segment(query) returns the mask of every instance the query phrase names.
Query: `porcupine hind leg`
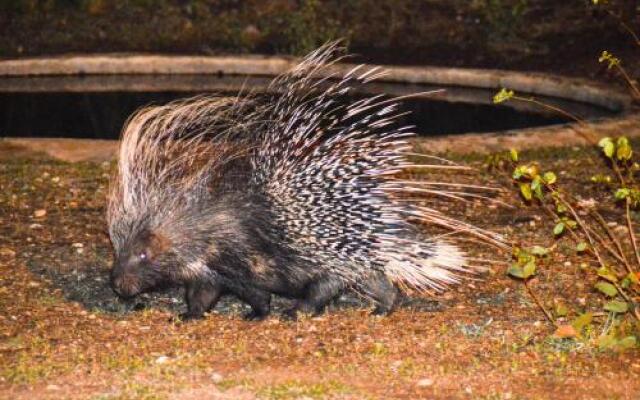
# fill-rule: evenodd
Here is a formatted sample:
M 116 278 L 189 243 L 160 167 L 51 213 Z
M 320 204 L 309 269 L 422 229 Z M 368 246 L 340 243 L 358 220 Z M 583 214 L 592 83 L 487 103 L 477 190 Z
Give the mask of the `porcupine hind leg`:
M 304 314 L 317 315 L 321 314 L 324 310 L 327 304 L 341 293 L 346 287 L 344 283 L 341 279 L 333 277 L 323 277 L 309 283 L 305 289 L 303 298 L 298 300 L 293 308 L 285 312 L 285 317 L 295 320 L 299 312 Z
M 399 289 L 388 279 L 384 273 L 380 272 L 375 272 L 370 276 L 360 289 L 363 295 L 375 302 L 375 307 L 371 314 L 376 315 L 385 315 L 393 312 L 397 304 L 399 297 Z
M 238 298 L 251 306 L 252 310 L 243 316 L 247 320 L 261 320 L 267 317 L 270 313 L 271 293 L 254 287 L 245 286 L 240 289 L 233 292 Z
M 214 307 L 224 292 L 223 284 L 210 280 L 197 280 L 186 284 L 185 296 L 188 308 L 187 312 L 180 315 L 180 319 L 185 321 L 188 320 L 201 319 L 205 313 Z

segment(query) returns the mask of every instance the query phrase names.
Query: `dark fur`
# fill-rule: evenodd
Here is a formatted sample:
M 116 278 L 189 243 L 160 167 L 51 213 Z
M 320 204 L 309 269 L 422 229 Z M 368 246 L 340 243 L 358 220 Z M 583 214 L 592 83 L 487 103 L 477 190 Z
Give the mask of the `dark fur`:
M 262 319 L 270 314 L 271 293 L 296 300 L 295 306 L 286 313 L 287 317 L 295 319 L 298 312 L 315 315 L 323 312 L 327 304 L 346 290 L 354 289 L 376 303 L 375 314 L 386 314 L 393 310 L 399 292 L 382 273 L 372 273 L 367 282 L 355 282 L 348 285 L 342 278 L 334 276 L 302 259 L 289 248 L 283 233 L 283 228 L 277 225 L 270 205 L 266 198 L 248 186 L 247 165 L 237 161 L 234 169 L 229 169 L 220 178 L 224 185 L 218 185 L 212 189 L 215 204 L 206 206 L 203 218 L 217 218 L 230 220 L 225 228 L 213 229 L 209 234 L 209 243 L 216 251 L 211 251 L 206 264 L 212 273 L 193 279 L 184 279 L 175 274 L 176 268 L 182 268 L 172 253 L 172 244 L 165 241 L 163 233 L 146 230 L 132 241 L 127 251 L 118 257 L 111 272 L 111 283 L 116 293 L 122 297 L 131 297 L 165 283 L 185 285 L 188 311 L 182 315 L 182 319 L 199 319 L 216 305 L 221 296 L 228 294 L 234 295 L 251 306 L 253 310 L 244 317 L 250 319 Z M 231 235 L 221 236 L 219 232 L 226 232 L 232 230 Z

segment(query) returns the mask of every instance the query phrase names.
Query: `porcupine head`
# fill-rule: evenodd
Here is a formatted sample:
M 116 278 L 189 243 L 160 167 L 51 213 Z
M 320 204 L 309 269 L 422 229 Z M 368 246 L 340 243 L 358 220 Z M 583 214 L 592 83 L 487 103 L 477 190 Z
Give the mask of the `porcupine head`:
M 115 257 L 111 275 L 111 285 L 118 295 L 128 298 L 166 283 L 181 283 L 187 280 L 208 279 L 212 273 L 204 262 L 215 248 L 214 242 L 234 237 L 234 224 L 225 203 L 214 197 L 216 171 L 234 157 L 238 140 L 232 145 L 219 137 L 214 147 L 205 133 L 210 130 L 222 130 L 233 117 L 229 114 L 230 100 L 222 98 L 200 98 L 141 110 L 132 116 L 125 126 L 121 141 L 117 171 L 111 182 L 107 214 L 110 236 L 114 249 Z

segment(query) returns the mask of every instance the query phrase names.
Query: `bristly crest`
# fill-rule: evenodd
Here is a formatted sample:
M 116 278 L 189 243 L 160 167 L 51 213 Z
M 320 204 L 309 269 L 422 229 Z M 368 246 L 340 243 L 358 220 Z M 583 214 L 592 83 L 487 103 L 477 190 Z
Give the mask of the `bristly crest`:
M 243 105 L 234 99 L 222 98 L 197 97 L 184 101 L 178 101 L 162 106 L 144 108 L 130 117 L 123 132 L 119 152 L 117 171 L 111 182 L 107 214 L 110 236 L 117 254 L 131 240 L 145 230 L 161 233 L 174 247 L 187 243 L 206 242 L 206 238 L 199 237 L 207 232 L 206 218 L 200 219 L 208 210 L 218 174 L 231 161 L 250 148 L 243 140 L 234 137 L 236 129 L 240 129 L 236 113 L 243 112 Z M 190 256 L 191 250 L 177 253 L 185 263 L 199 262 L 197 255 Z
M 311 53 L 297 67 L 274 80 L 266 95 L 240 97 L 232 99 L 203 97 L 142 110 L 131 118 L 124 131 L 120 150 L 117 176 L 113 180 L 108 210 L 110 233 L 116 251 L 138 230 L 152 228 L 174 235 L 171 239 L 174 244 L 196 233 L 187 228 L 194 217 L 206 217 L 207 204 L 214 202 L 221 170 L 240 154 L 246 154 L 251 165 L 250 190 L 264 194 L 271 204 L 286 245 L 309 262 L 309 268 L 323 268 L 355 283 L 370 270 L 381 271 L 401 286 L 422 291 L 439 291 L 458 280 L 460 275 L 475 272 L 477 268 L 467 265 L 465 254 L 451 241 L 458 234 L 471 235 L 485 242 L 502 246 L 502 238 L 406 199 L 419 192 L 464 199 L 464 184 L 453 190 L 438 183 L 398 179 L 404 172 L 419 167 L 409 162 L 411 127 L 399 126 L 398 100 L 375 95 L 354 101 L 352 96 L 358 87 L 383 74 L 382 69 L 357 67 L 341 76 L 332 67 L 344 52 L 336 43 L 330 43 Z M 430 238 L 420 233 L 417 226 L 423 222 L 448 229 L 447 237 Z M 440 163 L 431 167 L 450 167 Z M 185 256 L 185 261 L 198 262 Z

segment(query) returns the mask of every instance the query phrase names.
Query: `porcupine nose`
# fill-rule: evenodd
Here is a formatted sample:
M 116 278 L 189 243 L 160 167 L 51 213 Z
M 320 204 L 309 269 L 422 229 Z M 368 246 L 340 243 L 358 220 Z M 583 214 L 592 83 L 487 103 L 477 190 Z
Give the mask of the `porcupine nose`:
M 116 294 L 120 297 L 124 299 L 129 299 L 133 297 L 137 294 L 136 291 L 135 279 L 129 274 L 123 271 L 121 267 L 116 265 L 111 269 L 110 279 L 111 287 Z

